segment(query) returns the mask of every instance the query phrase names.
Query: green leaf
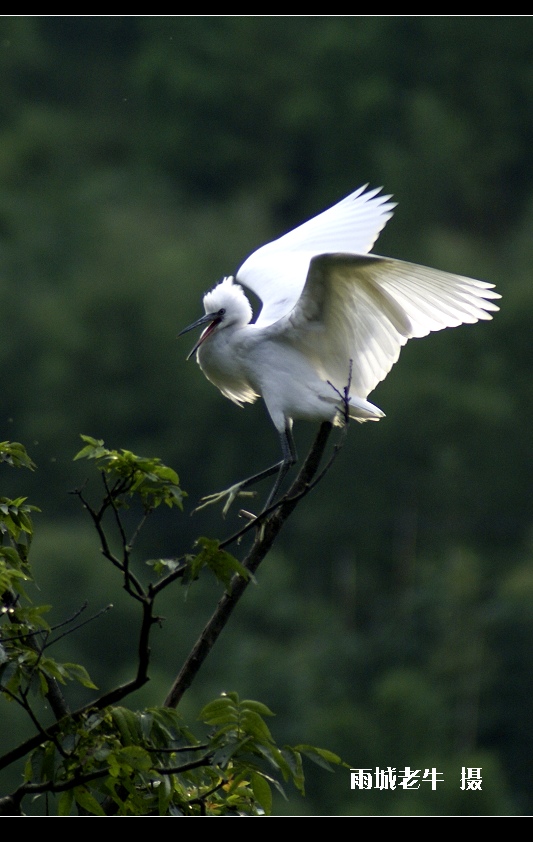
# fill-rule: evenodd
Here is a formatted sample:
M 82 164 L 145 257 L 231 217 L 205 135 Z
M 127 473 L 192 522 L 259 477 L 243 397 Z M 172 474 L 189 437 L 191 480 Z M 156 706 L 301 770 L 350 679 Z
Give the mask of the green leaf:
M 51 630 L 50 625 L 42 615 L 50 611 L 52 606 L 48 605 L 31 606 L 23 607 L 18 605 L 14 611 L 14 621 L 18 624 L 23 624 L 33 630 L 39 629 L 47 631 Z
M 79 805 L 93 815 L 101 816 L 105 816 L 105 813 L 101 806 L 95 798 L 86 787 L 76 787 L 74 790 L 74 798 Z
M 234 701 L 226 695 L 207 704 L 199 713 L 198 719 L 212 725 L 225 723 L 236 719 L 237 710 Z
M 272 736 L 266 724 L 260 715 L 252 711 L 243 711 L 241 716 L 240 723 L 242 730 L 256 739 L 264 743 L 269 743 L 273 742 Z
M 255 798 L 267 815 L 271 815 L 272 809 L 272 791 L 269 783 L 264 776 L 256 772 L 252 772 L 251 777 L 252 790 Z
M 262 716 L 276 716 L 267 706 L 260 702 L 253 700 L 243 700 L 240 704 L 242 710 L 249 710 L 253 711 Z
M 0 443 L 0 463 L 5 462 L 13 467 L 25 467 L 32 471 L 36 468 L 35 464 L 28 455 L 26 450 L 22 444 L 18 442 L 13 442 L 5 441 Z
M 20 581 L 27 581 L 31 578 L 22 571 L 17 569 L 7 568 L 4 564 L 0 563 L 0 592 L 3 593 L 12 590 L 17 592 L 21 591 Z
M 152 717 L 155 726 L 159 729 L 160 733 L 165 735 L 170 739 L 176 739 L 184 731 L 181 714 L 174 709 L 161 707 L 149 708 L 145 712 Z
M 294 784 L 301 794 L 305 796 L 303 766 L 301 753 L 293 747 L 289 746 L 284 746 L 280 753 L 286 765 L 283 770 L 285 779 L 291 778 Z
M 40 672 L 58 681 L 65 685 L 68 675 L 67 671 L 63 665 L 51 658 L 42 657 L 39 662 L 38 667 Z
M 158 559 L 150 559 L 145 562 L 148 566 L 151 566 L 158 575 L 170 574 L 179 568 L 183 566 L 183 561 L 178 558 L 160 558 Z
M 91 679 L 85 667 L 81 665 L 73 663 L 64 663 L 63 666 L 68 673 L 69 678 L 77 681 L 85 687 L 89 689 L 98 689 Z
M 328 750 L 308 745 L 299 745 L 294 747 L 296 751 L 300 752 L 315 763 L 329 771 L 334 771 L 332 765 L 347 765 L 338 755 Z
M 16 695 L 24 678 L 24 673 L 15 660 L 11 659 L 4 665 L 0 666 L 0 682 L 2 686 L 7 692 L 5 697 L 10 702 L 12 699 L 10 694 Z
M 201 569 L 206 566 L 212 571 L 217 578 L 228 589 L 233 575 L 237 574 L 248 581 L 251 577 L 251 574 L 236 558 L 226 551 L 219 548 L 219 541 L 201 536 L 196 543 L 201 547 L 200 553 L 190 561 L 189 568 L 190 572 L 189 577 L 189 581 L 197 578 Z
M 20 567 L 24 562 L 17 550 L 12 547 L 4 546 L 0 546 L 0 559 L 4 559 L 12 565 L 16 567 Z
M 178 474 L 155 457 L 149 458 L 137 456 L 130 451 L 123 449 L 119 451 L 107 449 L 102 441 L 89 436 L 81 435 L 82 440 L 87 444 L 75 455 L 74 460 L 84 458 L 96 460 L 98 469 L 109 476 L 112 480 L 118 483 L 114 493 L 115 504 L 125 505 L 126 499 L 138 494 L 146 510 L 150 510 L 164 503 L 170 507 L 177 506 L 181 509 L 186 493 L 179 488 L 179 479 Z
M 128 745 L 115 752 L 115 758 L 121 766 L 126 766 L 136 771 L 145 772 L 149 771 L 153 765 L 150 754 L 144 749 L 137 745 Z
M 158 801 L 158 807 L 160 816 L 166 815 L 168 810 L 171 799 L 173 794 L 173 790 L 170 777 L 162 774 L 157 791 Z
M 63 792 L 60 796 L 58 802 L 58 814 L 61 816 L 69 816 L 71 813 L 72 807 L 74 800 L 74 793 L 72 789 L 70 789 Z
M 86 446 L 76 454 L 73 461 L 83 458 L 98 458 L 106 453 L 103 440 L 98 440 L 86 435 L 81 435 L 80 438 L 86 442 Z
M 111 717 L 114 724 L 118 730 L 121 738 L 121 742 L 126 746 L 137 745 L 142 741 L 142 731 L 138 716 L 137 714 L 127 708 L 118 705 L 111 710 Z

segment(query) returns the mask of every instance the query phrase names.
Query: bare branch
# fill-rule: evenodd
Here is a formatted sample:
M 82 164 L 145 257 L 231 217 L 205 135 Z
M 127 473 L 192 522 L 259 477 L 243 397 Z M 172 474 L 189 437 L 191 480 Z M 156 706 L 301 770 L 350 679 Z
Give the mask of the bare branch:
M 243 564 L 250 573 L 254 574 L 270 549 L 282 526 L 310 485 L 319 467 L 332 427 L 331 423 L 324 422 L 298 475 L 287 495 L 275 505 L 276 512 L 266 521 L 261 517 L 252 522 L 251 526 L 261 525 L 254 542 Z M 225 592 L 181 669 L 164 703 L 168 707 L 176 707 L 198 672 L 214 645 L 250 581 L 240 576 L 235 576 L 231 582 L 229 590 Z

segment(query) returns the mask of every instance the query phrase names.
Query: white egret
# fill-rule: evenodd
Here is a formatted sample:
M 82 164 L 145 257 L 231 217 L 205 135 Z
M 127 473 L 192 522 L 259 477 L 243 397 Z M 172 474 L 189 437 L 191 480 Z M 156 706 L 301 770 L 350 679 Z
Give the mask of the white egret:
M 297 460 L 291 431 L 294 419 L 340 423 L 348 416 L 356 421 L 379 420 L 385 414 L 366 398 L 388 373 L 408 339 L 462 324 L 491 319 L 491 312 L 499 309 L 493 300 L 500 298 L 492 284 L 391 258 L 368 254 L 395 207 L 391 197 L 365 185 L 322 213 L 252 253 L 233 276 L 227 277 L 203 297 L 205 314 L 179 334 L 207 324 L 187 359 L 195 353 L 202 372 L 224 395 L 240 406 L 262 397 L 282 442 L 282 461 L 224 491 L 204 498 L 204 506 L 227 497 L 224 514 L 238 494 L 260 479 L 278 473 L 265 508 L 272 503 L 290 466 Z M 246 286 L 263 301 L 257 320 L 252 323 L 252 308 L 240 284 Z

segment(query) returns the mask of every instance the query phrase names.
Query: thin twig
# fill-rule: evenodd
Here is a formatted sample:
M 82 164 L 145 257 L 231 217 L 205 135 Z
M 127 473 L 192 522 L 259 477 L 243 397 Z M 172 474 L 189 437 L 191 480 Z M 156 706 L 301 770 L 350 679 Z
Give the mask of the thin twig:
M 203 766 L 210 765 L 210 761 L 212 760 L 212 754 L 208 754 L 203 757 L 178 766 L 168 767 L 153 767 L 158 774 L 170 775 L 183 773 L 192 769 L 199 768 Z
M 109 604 L 100 610 L 95 614 L 72 628 L 59 635 L 45 644 L 43 650 L 55 644 L 64 637 L 69 636 L 101 616 L 113 608 L 113 604 Z M 78 616 L 87 606 L 87 602 L 84 605 L 74 616 Z M 60 625 L 64 625 L 67 623 L 63 623 Z M 66 622 L 73 622 L 70 620 Z
M 110 489 L 105 474 L 101 474 L 107 493 L 107 499 L 112 510 L 122 544 L 123 556 L 121 564 L 121 569 L 124 575 L 124 584 L 125 590 L 135 598 L 144 597 L 144 590 L 140 582 L 131 571 L 130 566 L 130 553 L 131 549 L 124 529 L 116 503 L 116 499 L 119 494 L 127 493 L 133 483 L 125 480 L 121 483 L 116 483 L 113 489 Z
M 110 489 L 104 476 L 103 481 L 107 493 L 102 505 L 98 511 L 94 509 L 84 497 L 81 488 L 74 492 L 89 513 L 101 542 L 101 552 L 127 579 L 126 590 L 133 598 L 142 600 L 145 595 L 144 589 L 138 579 L 129 571 L 127 562 L 119 558 L 112 552 L 102 523 L 104 515 L 108 508 L 112 508 L 123 545 L 125 554 L 127 554 L 127 539 L 116 508 L 113 502 L 113 494 L 124 493 L 127 489 L 127 484 L 125 483 Z M 135 591 L 129 585 L 130 581 L 134 585 Z
M 148 680 L 148 669 L 150 653 L 149 640 L 150 629 L 157 620 L 152 614 L 153 600 L 146 599 L 143 603 L 143 616 L 138 646 L 139 662 L 135 678 L 115 688 L 71 713 L 63 702 L 63 708 L 56 713 L 57 721 L 46 729 L 45 734 L 47 739 L 52 739 L 62 728 L 66 722 L 75 723 L 81 720 L 85 714 L 92 710 L 101 710 L 109 706 L 116 704 L 129 695 L 142 687 Z M 44 741 L 42 734 L 37 734 L 0 757 L 0 770 L 25 756 Z

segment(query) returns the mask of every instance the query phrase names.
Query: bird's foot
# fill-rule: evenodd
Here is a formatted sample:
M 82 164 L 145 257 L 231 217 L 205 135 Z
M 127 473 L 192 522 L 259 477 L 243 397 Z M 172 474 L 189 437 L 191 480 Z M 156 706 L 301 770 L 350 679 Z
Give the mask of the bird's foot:
M 250 522 L 256 521 L 258 518 L 258 516 L 254 514 L 243 509 L 239 510 L 239 516 L 246 519 Z M 266 522 L 262 520 L 256 528 L 257 530 L 257 537 L 259 541 L 263 540 L 265 533 Z
M 218 493 L 211 494 L 201 498 L 202 501 L 200 505 L 195 508 L 193 512 L 194 513 L 210 505 L 219 503 L 225 498 L 227 498 L 223 508 L 223 516 L 226 515 L 231 505 L 237 497 L 254 497 L 257 493 L 254 491 L 244 491 L 242 481 Z

